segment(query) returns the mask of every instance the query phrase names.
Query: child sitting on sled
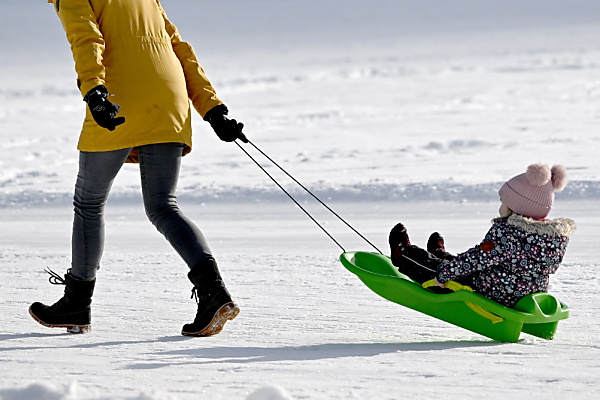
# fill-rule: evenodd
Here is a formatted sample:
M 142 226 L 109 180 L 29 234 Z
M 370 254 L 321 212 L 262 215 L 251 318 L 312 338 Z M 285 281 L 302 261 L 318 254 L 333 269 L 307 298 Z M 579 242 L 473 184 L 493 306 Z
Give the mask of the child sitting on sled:
M 563 259 L 570 236 L 576 228 L 572 220 L 563 218 L 547 219 L 554 203 L 554 191 L 561 191 L 567 184 L 567 174 L 564 166 L 556 165 L 550 168 L 546 165 L 537 163 L 529 166 L 525 173 L 515 176 L 504 184 L 499 191 L 501 203 L 500 216 L 492 221 L 493 225 L 481 243 L 463 253 L 454 256 L 445 251 L 443 238 L 437 231 L 430 236 L 426 250 L 411 244 L 405 226 L 399 222 L 391 231 L 389 237 L 392 262 L 401 272 L 421 284 L 432 279 L 442 288 L 449 281 L 455 281 L 471 287 L 476 292 L 505 306 L 512 307 L 521 298 L 532 293 L 547 292 L 550 273 L 554 274 Z

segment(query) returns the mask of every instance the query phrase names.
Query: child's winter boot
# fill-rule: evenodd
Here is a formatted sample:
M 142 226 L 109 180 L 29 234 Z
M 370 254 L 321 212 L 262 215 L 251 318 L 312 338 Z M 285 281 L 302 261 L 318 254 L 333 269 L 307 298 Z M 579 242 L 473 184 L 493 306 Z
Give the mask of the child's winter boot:
M 430 235 L 427 244 L 427 251 L 431 253 L 437 257 L 441 259 L 448 260 L 452 260 L 456 257 L 445 250 L 445 245 L 443 236 L 439 232 L 435 232 Z
M 401 259 L 403 254 L 411 245 L 410 240 L 408 236 L 406 227 L 401 223 L 399 223 L 394 226 L 390 232 L 388 241 L 390 246 L 391 252 L 391 257 L 393 264 L 397 266 L 401 264 Z
M 193 323 L 184 325 L 182 331 L 182 335 L 189 336 L 210 336 L 215 335 L 221 332 L 227 320 L 232 320 L 239 314 L 240 310 L 238 306 L 234 303 L 229 294 L 221 277 L 215 260 L 210 259 L 197 265 L 188 272 L 188 277 L 194 285 L 191 296 L 196 298 L 198 305 L 198 309 L 196 317 Z
M 82 281 L 72 276 L 69 269 L 66 275 L 62 278 L 57 274 L 52 271 L 48 271 L 52 275 L 49 281 L 53 284 L 61 284 L 66 285 L 63 297 L 50 307 L 38 302 L 33 303 L 29 309 L 30 315 L 38 322 L 46 327 L 57 328 L 66 328 L 69 333 L 86 333 L 91 331 L 91 304 L 95 283 L 95 279 L 91 281 Z
M 411 244 L 408 235 L 406 228 L 402 223 L 398 223 L 390 232 L 389 237 L 389 242 L 391 250 L 391 256 L 392 264 L 398 268 L 399 272 L 409 277 L 420 284 L 434 278 L 436 270 L 443 261 L 431 254 L 426 250 Z

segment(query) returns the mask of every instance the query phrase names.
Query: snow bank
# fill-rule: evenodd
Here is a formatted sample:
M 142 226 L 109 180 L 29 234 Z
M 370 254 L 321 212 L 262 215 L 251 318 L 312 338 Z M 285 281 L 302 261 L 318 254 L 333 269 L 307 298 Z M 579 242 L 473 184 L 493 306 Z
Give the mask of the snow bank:
M 36 383 L 23 388 L 9 389 L 0 389 L 0 400 L 177 400 L 176 397 L 159 393 L 148 393 L 142 392 L 132 397 L 97 396 L 89 394 L 78 383 L 74 382 L 67 385 L 55 385 Z M 294 400 L 283 388 L 277 386 L 266 386 L 257 390 L 249 395 L 245 400 Z
M 162 394 L 151 394 L 142 392 L 135 396 L 131 397 L 97 396 L 91 394 L 75 382 L 65 385 L 55 385 L 39 383 L 32 384 L 24 388 L 8 389 L 0 389 L 0 400 L 110 400 L 177 400 L 174 397 Z
M 459 203 L 492 202 L 498 201 L 498 190 L 503 182 L 484 184 L 467 185 L 451 181 L 439 182 L 433 181 L 407 184 L 377 183 L 337 184 L 328 182 L 307 188 L 318 198 L 326 202 L 434 202 L 438 201 Z M 274 185 L 242 186 L 196 185 L 190 188 L 180 188 L 178 198 L 181 203 L 206 204 L 217 203 L 277 203 L 290 201 L 283 191 Z M 25 190 L 14 193 L 0 193 L 0 208 L 19 208 L 49 206 L 70 206 L 72 202 L 72 192 L 55 193 L 42 190 Z M 600 181 L 576 181 L 569 183 L 564 191 L 556 194 L 557 201 L 588 201 L 600 198 Z M 110 197 L 110 204 L 115 205 L 142 204 L 142 199 L 139 186 L 114 189 Z M 312 196 L 294 184 L 282 180 L 287 191 L 297 200 L 303 202 L 313 201 Z
M 294 400 L 283 388 L 276 386 L 267 386 L 257 390 L 248 396 L 246 400 Z

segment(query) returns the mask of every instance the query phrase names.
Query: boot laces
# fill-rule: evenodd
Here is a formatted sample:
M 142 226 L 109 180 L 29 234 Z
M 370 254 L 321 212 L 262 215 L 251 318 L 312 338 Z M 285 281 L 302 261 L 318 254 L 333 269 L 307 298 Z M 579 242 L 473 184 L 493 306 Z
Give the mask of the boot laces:
M 199 295 L 199 291 L 198 288 L 194 287 L 191 291 L 192 294 L 190 298 L 195 300 L 197 304 L 201 304 L 199 303 L 206 301 L 210 296 L 209 294 Z
M 50 283 L 54 285 L 66 285 L 66 283 L 65 279 L 55 272 L 50 269 L 51 268 L 47 268 L 43 270 L 48 273 L 50 275 L 49 280 Z

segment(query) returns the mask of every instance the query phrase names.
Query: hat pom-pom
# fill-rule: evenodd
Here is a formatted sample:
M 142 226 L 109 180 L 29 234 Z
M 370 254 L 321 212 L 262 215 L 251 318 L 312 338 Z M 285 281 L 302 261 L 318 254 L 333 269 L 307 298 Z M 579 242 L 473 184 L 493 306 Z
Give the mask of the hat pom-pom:
M 527 179 L 530 183 L 535 186 L 542 186 L 549 182 L 552 176 L 550 168 L 546 165 L 541 163 L 531 164 L 527 169 L 526 174 Z
M 562 191 L 565 187 L 568 181 L 568 175 L 565 167 L 561 165 L 554 165 L 551 170 L 551 176 L 553 188 L 557 191 Z

